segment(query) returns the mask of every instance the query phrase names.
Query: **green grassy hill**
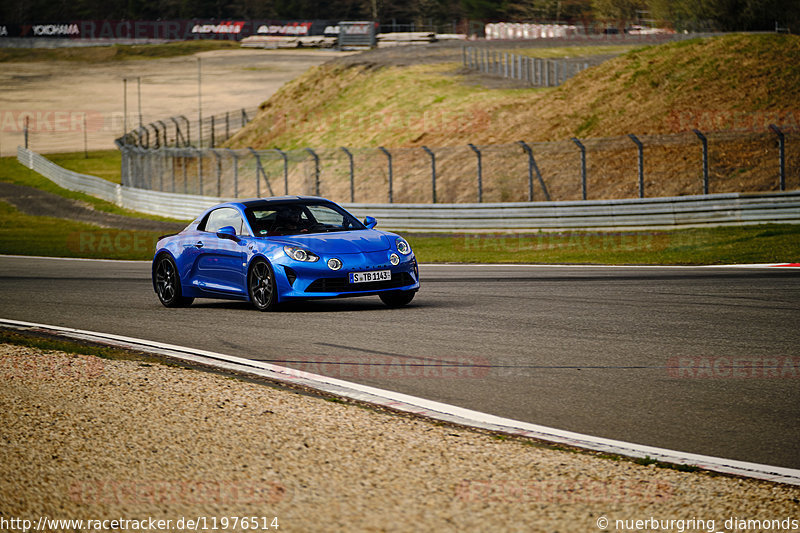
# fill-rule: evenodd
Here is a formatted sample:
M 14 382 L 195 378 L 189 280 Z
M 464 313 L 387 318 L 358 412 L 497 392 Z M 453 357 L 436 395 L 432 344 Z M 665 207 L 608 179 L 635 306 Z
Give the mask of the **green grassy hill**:
M 523 139 L 533 142 L 620 135 L 673 133 L 696 127 L 721 130 L 762 127 L 772 121 L 796 126 L 796 109 L 800 96 L 800 36 L 766 34 L 762 35 L 735 35 L 639 48 L 583 72 L 560 87 L 549 89 L 486 89 L 456 64 L 428 64 L 409 66 L 394 66 L 371 62 L 367 53 L 361 61 L 334 61 L 315 68 L 289 84 L 263 104 L 260 115 L 231 141 L 231 147 L 279 148 L 355 146 L 440 146 L 505 143 Z

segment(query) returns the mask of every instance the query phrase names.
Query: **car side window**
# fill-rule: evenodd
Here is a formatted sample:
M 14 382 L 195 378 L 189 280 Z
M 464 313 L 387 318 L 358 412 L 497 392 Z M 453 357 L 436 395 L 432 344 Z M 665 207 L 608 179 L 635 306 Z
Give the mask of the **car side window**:
M 243 219 L 236 209 L 228 207 L 224 207 L 212 211 L 207 217 L 203 231 L 214 233 L 218 232 L 222 227 L 231 226 L 235 228 L 238 236 L 248 232 L 245 228 Z

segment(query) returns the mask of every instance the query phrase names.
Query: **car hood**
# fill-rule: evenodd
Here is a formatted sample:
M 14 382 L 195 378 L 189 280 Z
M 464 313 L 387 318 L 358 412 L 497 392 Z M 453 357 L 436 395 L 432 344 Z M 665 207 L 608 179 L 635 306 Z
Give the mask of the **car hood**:
M 382 232 L 371 230 L 352 231 L 288 236 L 279 238 L 272 238 L 273 242 L 280 242 L 285 244 L 304 247 L 318 254 L 328 255 L 377 252 L 390 249 L 390 241 Z

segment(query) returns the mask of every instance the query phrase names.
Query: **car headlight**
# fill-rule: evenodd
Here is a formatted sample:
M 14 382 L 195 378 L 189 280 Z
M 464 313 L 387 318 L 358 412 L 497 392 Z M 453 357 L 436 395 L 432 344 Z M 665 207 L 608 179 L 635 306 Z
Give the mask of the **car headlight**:
M 297 261 L 304 262 L 315 262 L 319 260 L 318 256 L 312 252 L 303 248 L 291 246 L 288 245 L 283 248 L 286 255 L 293 259 Z
M 394 266 L 398 265 L 400 261 L 400 260 L 399 256 L 395 253 L 391 253 L 389 259 L 390 257 L 390 263 Z
M 330 258 L 327 262 L 328 267 L 332 270 L 337 270 L 341 269 L 342 265 L 342 261 L 340 259 L 336 258 Z
M 398 238 L 396 241 L 396 248 L 398 252 L 404 255 L 409 255 L 411 252 L 411 248 L 409 244 L 402 238 Z

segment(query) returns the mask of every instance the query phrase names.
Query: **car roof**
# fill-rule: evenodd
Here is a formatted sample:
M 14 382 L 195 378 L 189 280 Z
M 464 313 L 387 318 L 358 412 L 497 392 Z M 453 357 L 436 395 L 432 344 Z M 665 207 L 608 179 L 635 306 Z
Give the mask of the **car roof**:
M 252 198 L 252 199 L 241 200 L 237 202 L 245 207 L 264 207 L 273 204 L 302 203 L 313 202 L 318 202 L 333 203 L 329 200 L 324 198 L 312 196 L 282 196 L 280 197 Z

